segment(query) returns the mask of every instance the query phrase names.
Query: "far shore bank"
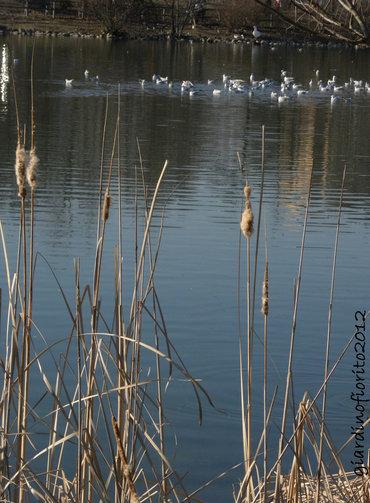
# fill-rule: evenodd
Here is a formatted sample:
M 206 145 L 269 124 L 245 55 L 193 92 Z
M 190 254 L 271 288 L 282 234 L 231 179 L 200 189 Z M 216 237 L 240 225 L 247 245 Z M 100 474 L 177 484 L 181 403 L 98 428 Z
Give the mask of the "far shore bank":
M 41 14 L 27 17 L 17 16 L 0 15 L 0 35 L 9 34 L 19 36 L 46 37 L 68 37 L 73 38 L 117 40 L 161 40 L 190 41 L 208 43 L 258 44 L 281 45 L 305 45 L 323 47 L 356 47 L 350 44 L 318 37 L 307 36 L 297 32 L 287 35 L 283 33 L 264 31 L 260 39 L 255 40 L 252 35 L 252 26 L 250 30 L 245 29 L 231 33 L 225 28 L 215 28 L 199 25 L 194 28 L 190 26 L 186 27 L 180 37 L 172 38 L 169 27 L 163 26 L 128 25 L 120 33 L 112 34 L 105 31 L 103 26 L 91 19 L 59 18 L 52 19 Z M 362 48 L 360 45 L 355 48 Z

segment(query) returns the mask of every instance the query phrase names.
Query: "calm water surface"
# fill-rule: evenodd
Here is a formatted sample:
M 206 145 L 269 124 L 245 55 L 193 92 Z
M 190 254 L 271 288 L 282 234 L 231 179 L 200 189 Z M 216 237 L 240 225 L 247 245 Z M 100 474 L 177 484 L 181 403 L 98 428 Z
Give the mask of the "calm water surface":
M 158 268 L 157 285 L 171 338 L 193 374 L 201 379 L 224 415 L 206 406 L 203 427 L 198 427 L 194 398 L 187 384 L 167 392 L 167 410 L 171 426 L 179 438 L 175 464 L 192 489 L 242 460 L 239 407 L 237 328 L 237 275 L 239 224 L 245 174 L 238 168 L 237 151 L 253 187 L 259 188 L 261 159 L 261 125 L 266 125 L 266 169 L 263 223 L 267 226 L 270 269 L 270 362 L 271 388 L 277 385 L 282 396 L 291 322 L 291 308 L 310 169 L 313 168 L 313 185 L 298 323 L 294 373 L 296 402 L 306 390 L 315 395 L 322 378 L 329 290 L 336 220 L 343 166 L 348 164 L 338 262 L 333 325 L 332 361 L 353 332 L 355 310 L 370 308 L 370 141 L 370 95 L 360 94 L 331 106 L 329 97 L 319 93 L 278 106 L 270 100 L 268 91 L 253 95 L 225 93 L 215 99 L 205 82 L 212 78 L 220 89 L 222 73 L 249 80 L 249 74 L 279 80 L 282 67 L 306 85 L 318 68 L 324 80 L 336 74 L 340 83 L 350 78 L 370 80 L 369 52 L 344 50 L 294 49 L 213 45 L 91 41 L 39 39 L 36 43 L 37 146 L 41 162 L 38 183 L 36 248 L 50 261 L 68 295 L 73 299 L 73 257 L 81 256 L 83 281 L 91 279 L 96 229 L 96 207 L 100 152 L 106 95 L 110 95 L 107 153 L 111 146 L 117 101 L 117 84 L 121 84 L 121 157 L 123 169 L 124 278 L 129 287 L 132 281 L 135 167 L 138 163 L 136 138 L 140 141 L 147 184 L 152 188 L 166 158 L 169 166 L 159 205 L 167 204 L 164 235 Z M 9 78 L 10 60 L 18 58 L 15 73 L 22 122 L 29 120 L 29 63 L 33 41 L 23 38 L 0 39 L 1 55 L 0 92 L 0 218 L 4 225 L 10 249 L 14 251 L 17 238 L 17 201 L 13 168 L 16 133 L 15 114 Z M 69 329 L 65 310 L 46 265 L 38 265 L 35 319 L 50 341 L 63 336 Z M 329 395 L 328 423 L 338 446 L 348 438 L 354 410 L 349 399 L 353 384 L 351 372 L 352 351 L 337 370 Z M 194 96 L 182 95 L 176 83 L 172 90 L 150 83 L 141 89 L 138 78 L 150 80 L 153 73 L 168 75 L 170 80 L 191 79 L 200 93 Z M 241 474 L 237 469 L 202 493 L 205 500 L 216 503 L 231 501 L 231 488 Z M 114 213 L 107 234 L 107 255 L 112 252 L 117 239 Z M 262 397 L 258 391 L 254 424 L 256 434 L 261 431 Z M 256 383 L 260 382 L 262 371 L 261 344 L 256 342 Z M 114 273 L 111 259 L 107 263 L 104 289 L 108 288 Z M 84 69 L 100 77 L 99 83 L 84 80 Z M 65 88 L 64 78 L 75 78 L 73 88 Z M 277 437 L 278 414 L 270 432 Z M 258 203 L 258 190 L 251 196 L 255 209 Z M 261 319 L 257 313 L 257 333 L 261 335 Z M 3 268 L 0 285 L 4 287 Z

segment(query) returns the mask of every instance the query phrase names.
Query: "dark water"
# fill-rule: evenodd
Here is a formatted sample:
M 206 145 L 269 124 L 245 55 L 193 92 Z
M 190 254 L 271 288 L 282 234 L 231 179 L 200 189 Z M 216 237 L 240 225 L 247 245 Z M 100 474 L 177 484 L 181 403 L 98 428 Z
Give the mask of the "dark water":
M 35 59 L 38 151 L 41 162 L 38 183 L 36 248 L 51 262 L 66 291 L 73 299 L 73 257 L 81 256 L 83 279 L 90 280 L 95 247 L 97 190 L 106 94 L 110 96 L 107 152 L 111 146 L 117 101 L 117 84 L 121 84 L 121 158 L 124 171 L 123 208 L 124 248 L 127 284 L 132 280 L 135 166 L 138 162 L 136 138 L 141 144 L 146 181 L 152 189 L 166 158 L 170 162 L 160 202 L 167 202 L 164 235 L 158 269 L 157 284 L 170 335 L 194 376 L 199 377 L 225 415 L 205 406 L 203 427 L 197 425 L 194 397 L 187 384 L 168 392 L 167 411 L 172 427 L 179 437 L 175 464 L 193 489 L 242 460 L 239 402 L 237 328 L 237 269 L 240 212 L 245 175 L 238 169 L 238 151 L 252 186 L 259 189 L 261 154 L 261 125 L 266 127 L 266 166 L 263 222 L 267 228 L 270 271 L 270 387 L 279 386 L 279 398 L 271 436 L 276 439 L 289 343 L 294 281 L 297 271 L 305 203 L 311 167 L 313 171 L 313 187 L 303 272 L 294 369 L 294 400 L 299 401 L 306 389 L 314 396 L 322 380 L 331 268 L 342 173 L 345 162 L 347 168 L 334 304 L 332 362 L 353 332 L 355 310 L 370 308 L 370 141 L 370 93 L 346 91 L 341 100 L 331 106 L 330 95 L 315 90 L 307 96 L 278 105 L 270 100 L 270 90 L 239 94 L 226 92 L 215 98 L 206 79 L 216 79 L 215 86 L 222 90 L 222 73 L 248 80 L 252 71 L 257 79 L 270 78 L 279 81 L 282 67 L 307 87 L 317 68 L 325 81 L 335 73 L 340 84 L 351 78 L 370 80 L 369 53 L 349 50 L 295 49 L 212 45 L 89 41 L 38 39 Z M 1 40 L 0 104 L 0 218 L 3 222 L 10 251 L 15 251 L 17 235 L 17 203 L 13 165 L 16 136 L 15 114 L 10 82 L 10 62 L 16 57 L 15 76 L 22 122 L 28 122 L 29 99 L 29 63 L 33 42 L 22 37 Z M 351 349 L 336 372 L 329 390 L 328 424 L 338 447 L 347 439 L 353 419 L 353 408 L 349 396 L 353 388 L 351 369 L 355 352 Z M 35 319 L 50 342 L 68 331 L 64 308 L 46 265 L 38 268 Z M 232 486 L 241 474 L 236 469 L 203 493 L 205 501 L 220 502 L 231 501 Z M 173 88 L 148 82 L 142 89 L 137 79 L 150 80 L 153 74 L 167 75 L 175 82 Z M 260 383 L 262 372 L 262 346 L 257 340 L 255 364 L 256 389 Z M 255 432 L 261 433 L 262 394 L 256 390 Z M 107 236 L 107 251 L 112 253 L 117 237 L 114 212 Z M 180 91 L 179 80 L 192 79 L 199 93 L 192 97 Z M 114 273 L 111 260 L 105 271 L 107 289 Z M 84 79 L 84 70 L 100 77 L 98 82 Z M 262 337 L 261 317 L 257 311 L 257 334 Z M 74 78 L 73 87 L 65 87 L 65 78 Z M 256 209 L 258 189 L 251 196 Z M 348 466 L 351 453 L 343 460 Z

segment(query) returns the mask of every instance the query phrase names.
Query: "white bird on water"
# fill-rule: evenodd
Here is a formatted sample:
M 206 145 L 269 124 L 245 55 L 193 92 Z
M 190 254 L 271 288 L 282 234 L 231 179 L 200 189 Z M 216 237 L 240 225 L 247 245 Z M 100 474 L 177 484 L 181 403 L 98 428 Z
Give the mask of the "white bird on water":
M 181 85 L 181 89 L 182 91 L 185 90 L 189 90 L 189 89 L 194 87 L 192 82 L 188 80 L 184 81 L 183 81 Z
M 262 33 L 258 30 L 257 26 L 255 26 L 254 25 L 252 34 L 255 39 L 259 39 L 257 38 L 261 37 Z
M 221 94 L 221 90 L 217 89 L 214 89 L 212 94 L 214 95 L 212 96 L 219 96 Z
M 331 104 L 335 104 L 334 103 L 339 101 L 340 98 L 337 96 L 331 95 Z
M 168 83 L 168 76 L 164 77 L 158 75 L 156 79 L 156 84 L 161 84 Z
M 73 82 L 73 79 L 65 79 L 65 83 L 66 87 L 71 87 Z
M 233 79 L 229 81 L 230 86 L 231 86 L 236 89 L 237 88 L 241 86 L 246 83 L 244 80 L 240 79 Z
M 278 103 L 282 103 L 289 100 L 288 96 L 284 95 L 280 96 L 278 98 Z
M 86 69 L 84 73 L 85 78 L 87 79 L 89 76 L 89 70 Z

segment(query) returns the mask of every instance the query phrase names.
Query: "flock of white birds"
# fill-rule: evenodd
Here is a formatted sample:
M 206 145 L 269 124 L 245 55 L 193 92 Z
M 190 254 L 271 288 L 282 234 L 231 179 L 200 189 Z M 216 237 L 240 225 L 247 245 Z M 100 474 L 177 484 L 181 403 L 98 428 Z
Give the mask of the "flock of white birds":
M 252 73 L 248 80 L 233 78 L 225 73 L 220 80 L 209 80 L 205 83 L 194 83 L 190 80 L 176 81 L 171 81 L 168 76 L 154 74 L 150 80 L 139 79 L 139 84 L 141 88 L 157 86 L 161 88 L 165 87 L 170 90 L 175 89 L 190 96 L 209 94 L 216 96 L 226 93 L 244 93 L 251 97 L 263 91 L 270 94 L 271 100 L 280 103 L 307 96 L 316 96 L 320 94 L 329 97 L 332 104 L 341 100 L 347 102 L 351 101 L 351 95 L 370 94 L 370 84 L 361 80 L 355 80 L 351 78 L 346 82 L 339 84 L 337 77 L 334 75 L 329 79 L 325 81 L 321 79 L 319 70 L 313 71 L 313 78 L 304 86 L 296 81 L 294 77 L 289 75 L 286 70 L 281 70 L 281 82 L 267 78 L 258 81 Z M 90 77 L 90 72 L 86 69 L 84 73 L 85 80 L 100 83 L 99 76 Z M 65 79 L 65 87 L 72 87 L 75 79 Z
M 207 80 L 206 88 L 204 83 L 200 84 L 195 84 L 188 79 L 178 83 L 170 81 L 168 77 L 166 77 L 154 74 L 150 82 L 140 78 L 139 83 L 141 87 L 154 84 L 160 86 L 167 86 L 170 90 L 175 86 L 180 87 L 181 93 L 188 93 L 190 97 L 199 94 L 203 94 L 208 91 L 214 96 L 218 96 L 225 92 L 246 93 L 251 97 L 260 91 L 270 92 L 271 100 L 281 103 L 297 98 L 321 93 L 329 97 L 332 104 L 340 100 L 347 101 L 351 101 L 351 94 L 370 93 L 370 87 L 369 83 L 359 80 L 355 80 L 351 78 L 346 82 L 340 85 L 335 75 L 325 81 L 320 79 L 319 70 L 314 70 L 314 78 L 311 79 L 306 87 L 296 81 L 293 76 L 289 76 L 286 70 L 281 70 L 281 82 L 267 78 L 260 80 L 256 80 L 254 74 L 250 74 L 249 80 L 245 80 L 238 78 L 233 78 L 225 73 L 222 77 L 222 86 L 216 87 L 214 80 Z

